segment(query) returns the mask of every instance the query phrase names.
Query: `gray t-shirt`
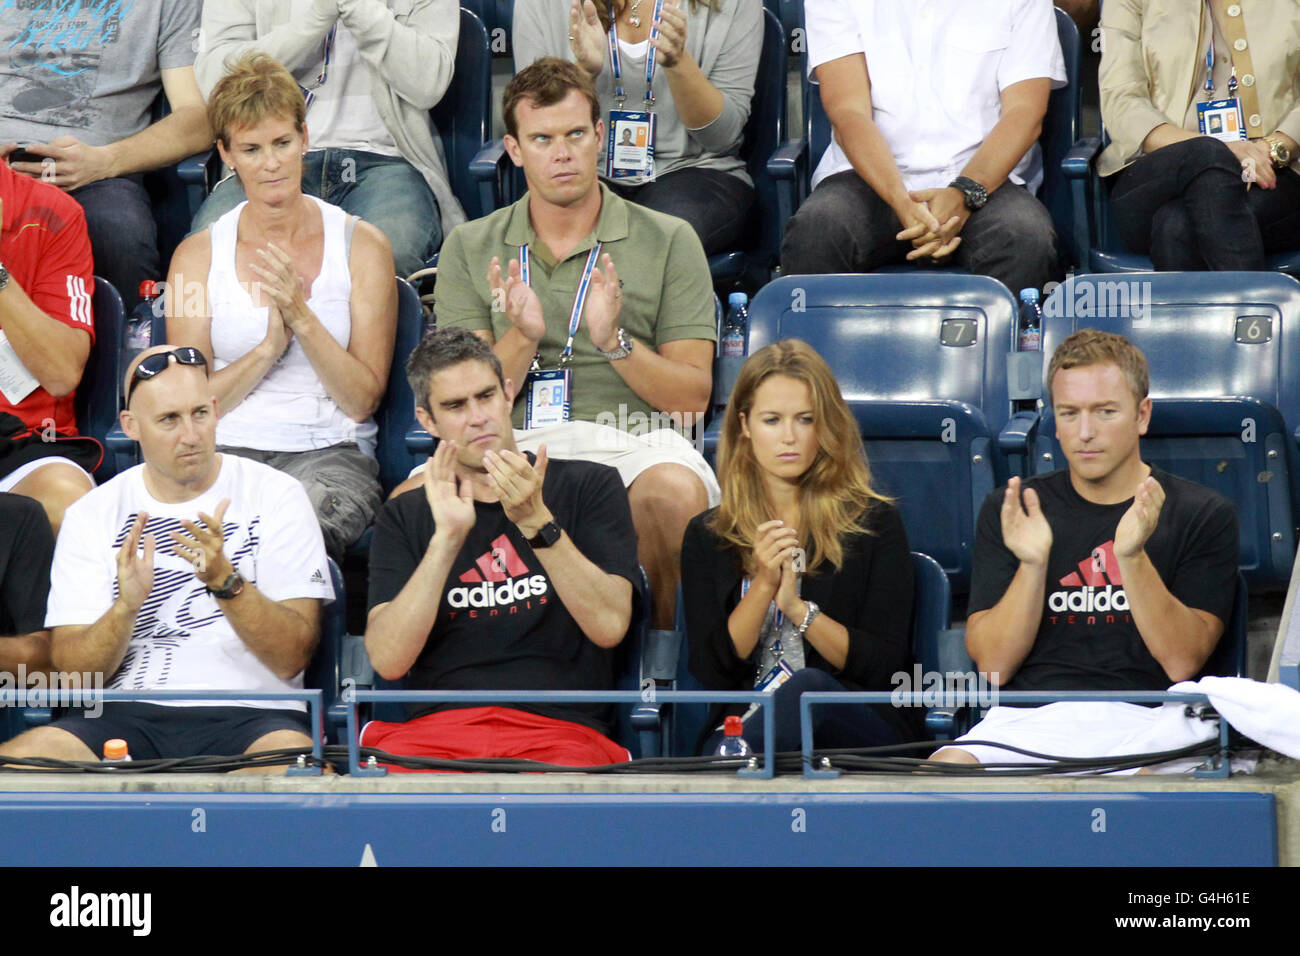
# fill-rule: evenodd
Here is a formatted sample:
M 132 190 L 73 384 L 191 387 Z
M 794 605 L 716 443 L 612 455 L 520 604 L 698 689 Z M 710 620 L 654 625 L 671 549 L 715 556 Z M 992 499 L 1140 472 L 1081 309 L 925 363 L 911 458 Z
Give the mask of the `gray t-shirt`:
M 103 146 L 135 134 L 149 125 L 151 107 L 161 88 L 160 71 L 193 65 L 197 45 L 201 0 L 91 0 L 82 3 L 65 0 L 30 0 L 0 3 L 0 141 L 45 142 L 69 134 L 90 145 Z

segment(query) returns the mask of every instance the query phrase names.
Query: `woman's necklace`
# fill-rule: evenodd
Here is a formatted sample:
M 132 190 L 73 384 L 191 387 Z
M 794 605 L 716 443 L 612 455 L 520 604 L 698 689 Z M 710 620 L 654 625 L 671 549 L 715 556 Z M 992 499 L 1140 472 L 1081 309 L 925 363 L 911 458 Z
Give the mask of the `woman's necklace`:
M 628 18 L 630 25 L 634 28 L 639 28 L 641 24 L 641 20 L 637 12 L 642 0 L 633 0 Z

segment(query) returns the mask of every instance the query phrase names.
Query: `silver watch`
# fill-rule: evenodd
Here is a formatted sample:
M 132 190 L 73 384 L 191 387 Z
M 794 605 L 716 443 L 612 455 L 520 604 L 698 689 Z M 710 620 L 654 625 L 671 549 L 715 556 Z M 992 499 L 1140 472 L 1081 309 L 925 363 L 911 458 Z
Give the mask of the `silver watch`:
M 806 600 L 807 609 L 804 619 L 798 627 L 798 633 L 801 637 L 805 635 L 808 629 L 816 618 L 821 614 L 820 608 L 814 601 Z
M 9 284 L 11 277 L 9 272 L 3 264 L 0 264 L 0 290 L 2 290 Z
M 630 355 L 635 341 L 620 327 L 617 332 L 617 347 L 607 351 L 596 347 L 596 351 L 604 358 L 610 361 L 620 360 Z

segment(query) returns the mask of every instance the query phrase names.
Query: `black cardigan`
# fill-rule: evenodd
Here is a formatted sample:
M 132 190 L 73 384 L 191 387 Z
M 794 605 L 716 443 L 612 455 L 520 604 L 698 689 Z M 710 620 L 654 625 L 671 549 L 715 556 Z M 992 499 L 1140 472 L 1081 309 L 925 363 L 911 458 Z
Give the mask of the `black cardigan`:
M 906 535 L 897 508 L 878 502 L 864 517 L 863 523 L 871 532 L 845 536 L 843 562 L 838 571 L 827 563 L 803 577 L 802 598 L 816 602 L 823 613 L 849 630 L 849 649 L 844 668 L 836 670 L 809 642 L 805 644 L 806 665 L 830 673 L 849 690 L 893 691 L 895 673 L 911 673 L 913 659 L 910 644 L 913 597 L 913 570 Z M 739 658 L 727 629 L 728 617 L 740 601 L 743 573 L 739 551 L 726 545 L 706 526 L 716 509 L 695 516 L 685 532 L 682 551 L 682 589 L 690 652 L 690 671 L 707 689 L 740 690 L 753 688 L 759 656 L 759 646 L 746 661 Z M 921 726 L 921 711 L 878 704 L 875 709 L 906 740 L 918 739 Z M 747 705 L 715 706 L 708 727 L 711 731 L 727 713 L 743 713 Z

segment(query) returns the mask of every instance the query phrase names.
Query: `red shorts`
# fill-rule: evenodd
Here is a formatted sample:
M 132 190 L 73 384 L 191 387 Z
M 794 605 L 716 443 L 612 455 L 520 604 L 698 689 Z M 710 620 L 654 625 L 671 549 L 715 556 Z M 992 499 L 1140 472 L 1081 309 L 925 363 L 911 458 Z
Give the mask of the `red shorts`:
M 488 706 L 441 711 L 405 722 L 370 721 L 361 729 L 360 744 L 394 754 L 445 759 L 485 758 L 492 757 L 525 759 L 566 766 L 584 767 L 623 762 L 631 759 L 628 751 L 594 730 L 583 725 L 501 706 Z M 406 768 L 387 765 L 390 771 L 411 772 Z

